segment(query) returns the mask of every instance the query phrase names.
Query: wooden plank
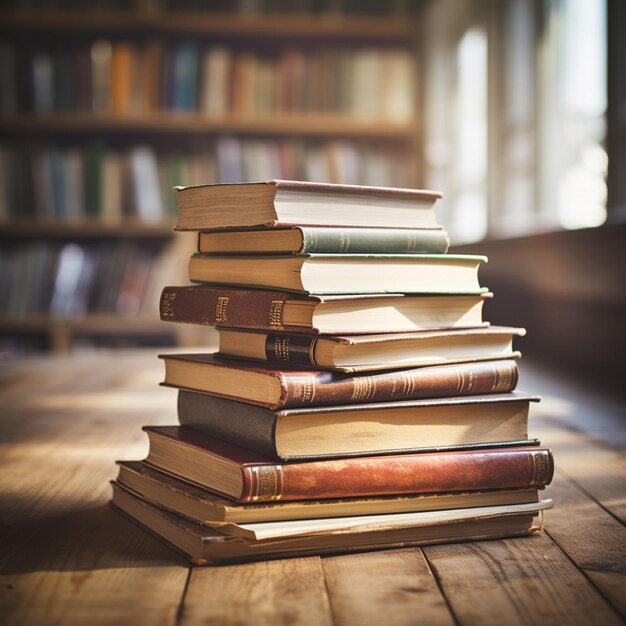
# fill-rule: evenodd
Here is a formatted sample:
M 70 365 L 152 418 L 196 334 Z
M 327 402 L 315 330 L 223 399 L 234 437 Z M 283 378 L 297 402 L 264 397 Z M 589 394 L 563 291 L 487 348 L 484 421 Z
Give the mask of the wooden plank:
M 426 547 L 423 552 L 438 579 L 456 617 L 463 626 L 478 625 L 482 626 L 555 625 L 564 624 L 586 626 L 590 624 L 617 625 L 623 622 L 582 573 L 547 535 L 539 534 L 532 537 L 496 541 Z
M 114 364 L 110 357 L 40 359 L 6 368 L 1 373 L 3 392 L 0 425 L 0 489 L 3 499 L 0 521 L 5 525 L 0 542 L 0 608 L 4 624 L 54 623 L 77 624 L 174 623 L 187 578 L 188 567 L 176 555 L 107 507 L 110 494 L 108 479 L 116 473 L 114 460 L 119 456 L 142 454 L 146 446 L 140 427 L 148 414 L 155 422 L 172 421 L 169 405 L 153 389 L 156 371 L 144 355 L 138 354 Z
M 366 626 L 373 625 L 398 626 L 422 624 L 451 626 L 454 622 L 443 597 L 421 551 L 417 549 L 407 549 L 323 558 L 322 564 L 326 578 L 335 626 L 345 626 L 355 624 Z
M 42 517 L 31 523 L 23 523 L 21 533 L 28 538 L 5 564 L 0 575 L 0 612 L 4 626 L 29 624 L 100 625 L 149 624 L 174 625 L 189 569 L 174 553 L 102 503 L 78 512 Z
M 565 427 L 554 420 L 539 417 L 532 422 L 533 434 L 541 439 L 542 443 L 553 449 L 556 467 L 573 480 L 621 521 L 626 523 L 626 460 L 622 454 L 596 442 L 584 434 Z
M 243 626 L 247 624 L 258 626 L 303 625 L 317 626 L 332 625 L 332 618 L 319 557 L 304 558 L 262 562 L 230 566 L 193 569 L 186 594 L 180 626 L 190 626 L 212 624 Z
M 555 502 L 555 508 L 546 513 L 546 530 L 549 535 L 591 580 L 602 594 L 622 616 L 626 618 L 626 528 L 591 499 L 577 488 L 576 484 L 557 473 L 548 494 Z

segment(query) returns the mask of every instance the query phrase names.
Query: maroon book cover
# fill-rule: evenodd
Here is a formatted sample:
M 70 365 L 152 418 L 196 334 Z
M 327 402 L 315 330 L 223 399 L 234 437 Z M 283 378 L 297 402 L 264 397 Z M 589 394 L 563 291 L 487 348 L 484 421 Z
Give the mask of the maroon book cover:
M 535 487 L 540 489 L 551 482 L 554 468 L 551 451 L 547 448 L 527 446 L 429 453 L 425 452 L 368 457 L 357 457 L 327 460 L 282 463 L 252 451 L 220 441 L 202 433 L 183 427 L 143 427 L 151 437 L 158 436 L 168 439 L 172 446 L 192 447 L 210 457 L 217 458 L 239 467 L 243 477 L 243 489 L 241 494 L 224 494 L 242 503 L 282 500 L 341 498 L 416 493 L 432 493 L 478 491 Z M 187 473 L 183 478 L 215 492 L 215 486 L 195 479 Z M 179 476 L 174 462 L 167 467 L 161 465 L 156 468 Z

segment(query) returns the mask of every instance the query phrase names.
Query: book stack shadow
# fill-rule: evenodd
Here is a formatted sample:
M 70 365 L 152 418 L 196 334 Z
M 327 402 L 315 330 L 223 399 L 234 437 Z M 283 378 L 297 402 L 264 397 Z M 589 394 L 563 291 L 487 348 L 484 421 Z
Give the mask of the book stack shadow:
M 165 287 L 160 302 L 163 321 L 216 326 L 220 345 L 216 354 L 164 354 L 165 385 L 178 389 L 178 425 L 145 427 L 150 452 L 144 461 L 120 461 L 118 478 L 113 483 L 113 506 L 197 564 L 333 553 L 530 535 L 541 530 L 550 500 L 539 496 L 554 474 L 552 453 L 528 434 L 529 406 L 539 398 L 517 391 L 518 372 L 513 341 L 524 329 L 489 325 L 483 318 L 483 302 L 492 295 L 479 283 L 478 270 L 485 257 L 447 254 L 449 239 L 435 217 L 437 192 L 280 181 L 261 183 L 198 186 L 177 189 L 180 214 L 177 229 L 198 231 L 198 251 L 189 262 L 190 286 Z

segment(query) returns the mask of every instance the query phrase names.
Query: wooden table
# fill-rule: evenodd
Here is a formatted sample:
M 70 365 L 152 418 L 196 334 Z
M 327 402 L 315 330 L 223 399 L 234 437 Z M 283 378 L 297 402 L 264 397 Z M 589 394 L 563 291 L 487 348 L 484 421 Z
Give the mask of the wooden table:
M 175 423 L 175 391 L 156 387 L 163 369 L 151 350 L 48 358 L 10 363 L 1 367 L 2 522 L 0 600 L 0 621 L 4 624 L 156 624 L 189 626 L 199 624 L 337 624 L 372 625 L 419 624 L 542 624 L 620 624 L 626 614 L 625 571 L 626 464 L 618 449 L 597 441 L 579 429 L 600 419 L 600 435 L 614 442 L 624 441 L 623 423 L 604 405 L 602 418 L 590 412 L 582 421 L 567 394 L 548 394 L 533 415 L 531 432 L 554 450 L 558 469 L 548 493 L 557 505 L 546 514 L 546 532 L 530 538 L 385 551 L 324 558 L 311 557 L 229 566 L 190 569 L 177 555 L 109 508 L 110 480 L 116 475 L 115 459 L 139 459 L 148 451 L 141 425 Z M 532 369 L 528 379 L 540 384 L 531 390 L 546 392 L 546 377 Z

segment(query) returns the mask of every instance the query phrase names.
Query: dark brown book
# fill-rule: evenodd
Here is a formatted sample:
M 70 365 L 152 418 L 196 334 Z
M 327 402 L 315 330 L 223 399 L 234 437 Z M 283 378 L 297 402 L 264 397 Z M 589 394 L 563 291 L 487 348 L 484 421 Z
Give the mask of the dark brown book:
M 291 409 L 276 411 L 215 396 L 180 390 L 178 412 L 180 423 L 234 444 L 243 446 L 269 456 L 285 460 L 383 454 L 412 451 L 452 449 L 491 445 L 509 445 L 513 442 L 527 442 L 529 402 L 539 398 L 516 393 L 367 404 L 347 404 L 338 406 Z
M 400 332 L 439 328 L 466 328 L 486 325 L 482 320 L 483 301 L 492 294 L 453 296 L 412 296 L 397 294 L 344 296 L 310 296 L 271 291 L 212 286 L 167 286 L 162 293 L 160 303 L 160 317 L 165 321 L 210 325 L 225 328 L 243 328 L 265 330 L 290 330 L 308 333 L 361 333 Z
M 512 360 L 500 360 L 382 371 L 374 373 L 352 375 L 324 370 L 305 370 L 284 365 L 279 368 L 259 362 L 223 358 L 210 354 L 172 354 L 161 355 L 166 367 L 164 385 L 198 391 L 275 409 L 315 406 L 368 403 L 509 392 L 515 389 L 518 379 L 517 364 Z
M 178 193 L 179 216 L 176 228 L 180 230 L 207 230 L 217 228 L 250 226 L 306 225 L 410 228 L 438 228 L 434 207 L 442 193 L 434 191 L 280 180 L 271 180 L 267 182 L 201 185 L 175 188 Z
M 481 328 L 422 331 L 407 333 L 313 336 L 305 334 L 229 329 L 219 329 L 219 355 L 262 362 L 275 366 L 286 366 L 339 371 L 347 373 L 406 368 L 516 358 L 520 356 L 519 352 L 513 351 L 513 337 L 525 335 L 525 329 L 495 326 Z
M 159 469 L 239 502 L 257 502 L 281 500 L 309 500 L 417 493 L 440 493 L 535 487 L 540 488 L 550 483 L 553 472 L 553 460 L 549 449 L 531 446 L 494 449 L 391 455 L 289 463 L 279 463 L 266 456 L 221 441 L 189 428 L 177 427 L 143 427 L 150 439 L 150 450 L 145 462 Z

